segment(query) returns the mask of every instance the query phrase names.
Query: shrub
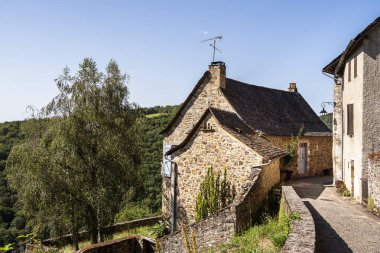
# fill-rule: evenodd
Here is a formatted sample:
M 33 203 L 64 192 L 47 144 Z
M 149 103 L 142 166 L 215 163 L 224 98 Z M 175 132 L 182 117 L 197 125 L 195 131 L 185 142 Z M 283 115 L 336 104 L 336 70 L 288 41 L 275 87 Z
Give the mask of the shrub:
M 374 211 L 372 210 L 376 209 L 376 205 L 373 198 L 370 196 L 368 198 L 367 210 L 370 211 Z
M 216 213 L 220 209 L 225 207 L 231 203 L 234 197 L 233 189 L 231 189 L 231 185 L 227 180 L 227 169 L 224 170 L 224 175 L 222 181 L 220 178 L 220 173 L 215 174 L 212 167 L 210 167 L 207 172 L 206 176 L 201 184 L 199 192 L 197 197 L 196 204 L 196 212 L 195 219 L 198 221 L 207 217 L 212 214 Z

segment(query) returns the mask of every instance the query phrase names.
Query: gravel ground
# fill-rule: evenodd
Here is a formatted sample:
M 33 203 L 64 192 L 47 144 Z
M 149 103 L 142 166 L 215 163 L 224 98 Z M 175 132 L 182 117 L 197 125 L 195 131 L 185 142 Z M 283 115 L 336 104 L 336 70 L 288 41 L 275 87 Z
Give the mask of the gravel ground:
M 309 177 L 294 180 L 289 182 L 288 185 L 292 185 L 307 207 L 310 211 L 315 221 L 317 242 L 316 244 L 317 252 L 329 253 L 352 252 L 365 253 L 380 252 L 380 219 L 368 212 L 359 205 L 351 203 L 350 201 L 337 195 L 335 188 L 332 184 L 332 177 Z

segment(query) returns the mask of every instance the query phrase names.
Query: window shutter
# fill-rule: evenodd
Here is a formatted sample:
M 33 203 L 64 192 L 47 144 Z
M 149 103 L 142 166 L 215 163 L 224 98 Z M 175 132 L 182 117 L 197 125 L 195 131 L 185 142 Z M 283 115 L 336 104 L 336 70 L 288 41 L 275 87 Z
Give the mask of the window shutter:
M 347 135 L 352 136 L 354 135 L 354 111 L 353 113 L 354 105 L 352 104 L 348 104 L 347 107 Z
M 170 177 L 171 173 L 171 169 L 172 163 L 171 161 L 172 157 L 171 155 L 165 155 L 167 151 L 169 151 L 172 147 L 172 145 L 165 145 L 164 150 L 163 168 L 163 172 L 165 177 Z
M 348 82 L 352 81 L 351 80 L 351 61 L 349 61 L 348 64 Z
M 358 77 L 357 76 L 357 56 L 355 56 L 354 61 L 354 78 Z

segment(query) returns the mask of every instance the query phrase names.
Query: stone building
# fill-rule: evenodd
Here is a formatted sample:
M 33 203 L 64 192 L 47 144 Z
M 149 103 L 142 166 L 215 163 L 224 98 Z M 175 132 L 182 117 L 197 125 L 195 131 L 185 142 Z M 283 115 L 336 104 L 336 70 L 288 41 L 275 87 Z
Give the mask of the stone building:
M 283 148 L 288 142 L 302 130 L 298 145 L 299 154 L 298 162 L 292 169 L 295 175 L 315 175 L 322 174 L 324 169 L 331 169 L 332 165 L 331 150 L 331 133 L 299 93 L 295 83 L 291 83 L 288 91 L 284 91 L 252 85 L 226 78 L 226 65 L 222 62 L 213 62 L 186 99 L 170 123 L 162 132 L 164 136 L 163 185 L 163 202 L 162 207 L 163 215 L 174 226 L 180 220 L 187 222 L 194 222 L 195 201 L 201 182 L 210 166 L 219 171 L 227 169 L 228 180 L 235 186 L 238 196 L 252 179 L 252 174 L 255 168 L 271 164 L 270 171 L 266 171 L 265 189 L 269 189 L 280 181 L 280 167 L 279 158 L 284 155 Z
M 380 180 L 378 168 L 375 161 L 368 158 L 380 150 L 380 119 L 379 115 L 380 111 L 380 76 L 379 72 L 380 60 L 380 16 L 369 25 L 353 39 L 349 43 L 344 51 L 321 70 L 332 77 L 334 81 L 334 101 L 335 105 L 333 115 L 333 173 L 336 180 L 342 180 L 355 198 L 360 201 L 366 203 L 369 195 L 373 197 L 377 205 L 380 205 Z

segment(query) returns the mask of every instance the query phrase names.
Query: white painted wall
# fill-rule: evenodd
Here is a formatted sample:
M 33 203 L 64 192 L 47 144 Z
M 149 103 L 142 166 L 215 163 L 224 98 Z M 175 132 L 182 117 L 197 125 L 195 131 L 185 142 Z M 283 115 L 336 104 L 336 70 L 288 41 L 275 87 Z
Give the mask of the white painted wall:
M 343 173 L 344 181 L 348 189 L 351 190 L 351 168 L 350 161 L 354 160 L 355 175 L 354 176 L 354 197 L 360 200 L 361 196 L 362 159 L 363 128 L 363 65 L 364 54 L 361 46 L 346 62 L 345 65 L 343 82 L 343 95 L 342 97 L 343 117 Z M 347 104 L 354 104 L 354 136 L 350 137 L 347 133 Z M 354 57 L 357 56 L 357 78 L 354 77 Z M 348 73 L 349 61 L 351 61 L 351 82 L 348 81 Z

